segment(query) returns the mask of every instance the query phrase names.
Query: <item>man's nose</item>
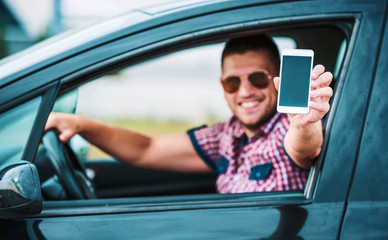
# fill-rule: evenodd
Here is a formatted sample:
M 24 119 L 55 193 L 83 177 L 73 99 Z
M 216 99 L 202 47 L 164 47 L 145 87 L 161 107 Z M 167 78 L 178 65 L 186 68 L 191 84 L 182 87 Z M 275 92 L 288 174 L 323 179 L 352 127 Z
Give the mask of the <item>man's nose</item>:
M 241 96 L 247 96 L 251 95 L 254 90 L 256 89 L 250 82 L 246 77 L 245 79 L 241 79 L 241 81 L 240 86 L 238 90 L 238 94 Z

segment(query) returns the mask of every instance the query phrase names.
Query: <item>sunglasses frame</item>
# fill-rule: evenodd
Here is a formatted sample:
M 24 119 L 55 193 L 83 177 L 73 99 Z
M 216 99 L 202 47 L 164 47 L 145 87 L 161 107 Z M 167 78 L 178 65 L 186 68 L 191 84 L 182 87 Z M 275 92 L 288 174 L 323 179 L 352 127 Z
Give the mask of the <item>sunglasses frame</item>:
M 248 76 L 248 80 L 252 86 L 258 89 L 263 89 L 267 88 L 270 82 L 270 79 L 273 77 L 266 71 L 257 71 L 250 73 Z M 241 85 L 241 77 L 237 76 L 230 76 L 223 79 L 222 78 L 221 83 L 223 87 L 224 91 L 231 94 L 237 92 L 239 89 Z M 254 82 L 254 80 L 250 77 L 254 74 L 258 74 L 256 73 L 264 74 L 266 77 L 266 83 L 262 85 L 259 84 Z M 232 79 L 230 78 L 238 78 L 238 85 L 236 86 L 229 87 L 227 81 L 228 79 Z

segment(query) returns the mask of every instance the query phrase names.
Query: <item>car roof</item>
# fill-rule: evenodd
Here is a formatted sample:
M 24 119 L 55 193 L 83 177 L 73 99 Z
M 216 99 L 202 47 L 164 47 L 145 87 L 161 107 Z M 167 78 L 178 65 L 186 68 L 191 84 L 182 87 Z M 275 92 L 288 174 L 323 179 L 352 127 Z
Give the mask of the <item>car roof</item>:
M 126 13 L 82 29 L 69 31 L 58 35 L 41 42 L 27 49 L 6 58 L 0 61 L 0 87 L 7 85 L 17 78 L 34 71 L 76 54 L 98 46 L 102 44 L 124 36 L 144 30 L 184 19 L 234 8 L 271 2 L 276 2 L 276 0 L 253 0 L 241 1 L 219 0 L 183 0 L 146 8 Z

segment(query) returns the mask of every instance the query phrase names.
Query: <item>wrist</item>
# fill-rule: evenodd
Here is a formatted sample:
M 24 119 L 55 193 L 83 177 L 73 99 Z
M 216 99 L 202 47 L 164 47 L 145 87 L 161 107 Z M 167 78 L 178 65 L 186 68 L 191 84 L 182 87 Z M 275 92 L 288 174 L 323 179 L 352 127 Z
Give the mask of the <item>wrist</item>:
M 82 134 L 88 132 L 88 127 L 89 129 L 91 124 L 90 124 L 88 119 L 84 117 L 79 115 L 73 114 L 73 119 L 75 128 L 75 132 L 79 134 Z
M 77 115 L 75 115 L 75 122 L 76 132 L 86 139 L 91 139 L 96 137 L 96 134 L 101 134 L 102 128 L 103 125 L 99 122 L 94 120 L 89 119 L 89 118 Z
M 290 113 L 289 115 L 290 127 L 293 127 L 297 129 L 313 129 L 317 127 L 321 127 L 321 121 L 313 122 L 306 120 L 302 118 L 297 118 L 300 117 L 296 115 L 294 116 L 290 116 Z

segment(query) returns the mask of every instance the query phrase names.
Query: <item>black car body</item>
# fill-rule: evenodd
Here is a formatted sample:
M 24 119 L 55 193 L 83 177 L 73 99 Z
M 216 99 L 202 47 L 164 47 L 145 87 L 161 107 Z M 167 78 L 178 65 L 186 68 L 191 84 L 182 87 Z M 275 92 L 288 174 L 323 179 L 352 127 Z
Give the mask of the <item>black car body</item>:
M 0 62 L 0 174 L 1 178 L 0 191 L 0 239 L 231 239 L 388 239 L 388 193 L 386 185 L 388 178 L 388 116 L 386 96 L 388 89 L 388 27 L 387 22 L 388 2 L 384 0 L 360 0 L 344 1 L 328 0 L 306 1 L 227 1 L 216 0 L 212 1 L 180 1 L 173 4 L 131 12 L 81 31 L 57 37 Z M 101 175 L 100 182 L 96 181 L 97 191 L 112 189 L 120 182 L 121 188 L 132 187 L 128 175 L 137 177 L 152 174 L 154 180 L 168 184 L 187 183 L 181 192 L 167 191 L 147 196 L 122 196 L 105 194 L 105 198 L 49 201 L 41 198 L 41 187 L 45 173 L 38 161 L 40 144 L 45 123 L 56 99 L 83 84 L 109 72 L 179 50 L 224 41 L 233 36 L 256 33 L 264 32 L 274 37 L 289 37 L 295 40 L 298 48 L 312 48 L 315 52 L 315 63 L 322 63 L 329 71 L 334 72 L 333 95 L 330 111 L 324 121 L 325 140 L 322 151 L 311 170 L 307 186 L 304 192 L 280 192 L 218 195 L 207 189 L 186 187 L 201 180 L 215 181 L 213 176 L 191 174 L 151 173 L 121 165 L 115 162 L 90 162 L 85 164 Z

